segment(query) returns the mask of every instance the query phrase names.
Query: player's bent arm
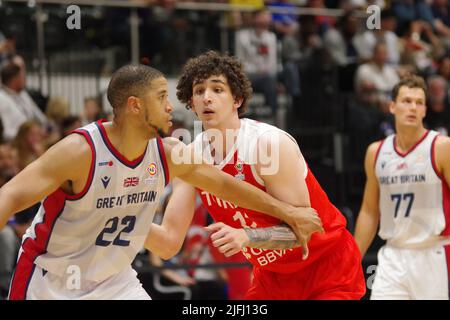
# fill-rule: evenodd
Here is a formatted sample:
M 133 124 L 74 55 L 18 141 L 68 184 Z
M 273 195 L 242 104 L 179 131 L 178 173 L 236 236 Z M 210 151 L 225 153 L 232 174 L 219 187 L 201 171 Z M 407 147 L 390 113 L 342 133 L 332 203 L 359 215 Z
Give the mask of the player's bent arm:
M 191 223 L 195 209 L 195 201 L 196 193 L 195 188 L 181 180 L 175 179 L 173 182 L 173 191 L 164 213 L 163 219 L 161 225 L 153 223 L 150 228 L 145 244 L 145 248 L 163 259 L 168 260 L 180 251 L 188 229 Z
M 362 203 L 356 224 L 355 231 L 355 239 L 362 256 L 364 256 L 372 242 L 376 234 L 380 218 L 379 203 L 379 185 L 375 173 L 375 160 L 376 154 L 381 142 L 375 142 L 370 145 L 367 150 L 365 160 L 366 181 L 363 199 Z
M 193 146 L 186 146 L 181 142 L 175 142 L 166 138 L 164 141 L 164 147 L 167 157 L 169 169 L 171 177 L 177 177 L 194 186 L 209 192 L 223 200 L 229 201 L 238 206 L 257 211 L 282 219 L 286 216 L 286 219 L 296 215 L 298 209 L 288 204 L 282 202 L 274 198 L 263 191 L 255 187 L 248 183 L 240 181 L 210 165 L 203 163 L 201 156 L 194 153 Z M 177 161 L 176 157 L 180 153 L 191 154 L 189 161 Z
M 263 181 L 268 193 L 280 200 L 296 206 L 310 207 L 309 192 L 305 183 L 306 164 L 296 143 L 284 134 L 280 134 L 275 140 L 273 136 L 261 136 L 258 142 L 258 147 L 255 151 L 257 162 L 255 166 L 256 171 Z M 310 208 L 312 214 L 308 218 L 300 216 L 293 225 L 296 227 L 297 234 L 287 225 L 283 223 L 272 227 L 262 228 L 255 228 L 235 229 L 223 224 L 215 224 L 208 228 L 209 231 L 215 231 L 211 236 L 214 245 L 227 256 L 231 255 L 239 251 L 244 247 L 253 247 L 263 249 L 287 249 L 303 245 L 305 259 L 308 255 L 307 243 L 313 232 L 323 231 L 320 219 L 312 208 Z
M 448 186 L 450 187 L 450 138 L 448 137 L 439 136 L 436 141 L 435 146 L 435 159 L 438 169 L 444 178 Z
M 277 136 L 264 134 L 258 139 L 256 171 L 263 181 L 268 193 L 279 200 L 295 206 L 304 207 L 310 207 L 309 192 L 305 181 L 307 169 L 303 156 L 297 144 L 288 136 L 280 133 Z M 307 242 L 312 233 L 316 231 L 324 231 L 316 228 L 316 224 L 312 224 L 306 219 L 286 221 L 295 229 L 290 232 L 296 231 L 297 237 L 304 237 Z M 259 243 L 260 237 L 264 238 L 267 237 L 267 230 L 262 230 L 259 235 L 254 232 L 251 234 Z M 277 231 L 268 234 L 278 235 L 278 231 L 289 232 L 289 228 L 283 225 L 274 227 Z M 285 238 L 293 247 L 299 244 L 291 242 L 289 238 Z M 253 246 L 250 240 L 249 246 Z M 276 243 L 280 244 L 279 238 Z M 271 156 L 267 157 L 268 153 Z
M 12 215 L 37 203 L 60 187 L 65 182 L 69 180 L 76 184 L 81 180 L 86 181 L 89 173 L 89 169 L 92 157 L 91 150 L 84 137 L 74 134 L 67 137 L 53 146 L 39 158 L 30 164 L 0 189 L 0 231 Z

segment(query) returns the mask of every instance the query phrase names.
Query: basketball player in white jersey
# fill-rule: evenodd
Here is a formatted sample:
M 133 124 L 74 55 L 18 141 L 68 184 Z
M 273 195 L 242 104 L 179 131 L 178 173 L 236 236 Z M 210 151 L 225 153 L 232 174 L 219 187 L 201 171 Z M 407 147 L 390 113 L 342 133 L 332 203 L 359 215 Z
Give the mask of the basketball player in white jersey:
M 163 188 L 172 178 L 177 177 L 215 194 L 220 197 L 247 207 L 260 210 L 289 221 L 298 220 L 313 228 L 320 227 L 320 220 L 312 209 L 295 208 L 278 201 L 251 185 L 240 182 L 211 166 L 194 161 L 195 153 L 184 162 L 179 161 L 172 152 L 174 148 L 183 155 L 190 151 L 179 141 L 171 138 L 162 140 L 159 136 L 158 131 L 168 132 L 170 125 L 172 107 L 168 99 L 167 81 L 160 72 L 150 67 L 129 65 L 120 69 L 113 75 L 108 88 L 108 98 L 114 110 L 114 122 L 96 122 L 79 129 L 52 147 L 41 157 L 26 168 L 0 190 L 0 229 L 6 224 L 11 215 L 43 199 L 41 207 L 32 224 L 24 236 L 15 272 L 10 287 L 9 299 L 150 299 L 137 278 L 131 264 L 139 250 L 143 248 Z
M 372 289 L 371 299 L 449 299 L 450 251 L 450 193 L 449 189 L 450 175 L 450 141 L 448 137 L 439 136 L 437 132 L 425 129 L 422 123 L 426 113 L 426 88 L 422 77 L 410 76 L 403 79 L 394 87 L 389 111 L 395 116 L 396 134 L 390 136 L 369 146 L 366 153 L 365 168 L 367 178 L 362 206 L 357 220 L 355 237 L 361 252 L 364 256 L 374 238 L 379 224 L 379 236 L 387 242 L 378 253 L 378 265 Z

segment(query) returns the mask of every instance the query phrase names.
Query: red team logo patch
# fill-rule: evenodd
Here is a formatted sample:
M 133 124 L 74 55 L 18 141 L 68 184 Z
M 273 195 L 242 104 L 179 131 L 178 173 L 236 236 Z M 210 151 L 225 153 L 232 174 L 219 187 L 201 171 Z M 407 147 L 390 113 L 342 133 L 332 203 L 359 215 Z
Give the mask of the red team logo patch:
M 139 178 L 137 177 L 129 177 L 124 180 L 124 184 L 123 185 L 124 187 L 128 187 L 137 186 L 139 183 Z
M 241 159 L 237 159 L 235 166 L 235 168 L 238 172 L 234 177 L 238 179 L 239 180 L 245 180 L 245 174 L 243 174 L 244 164 L 242 160 Z
M 238 172 L 242 172 L 243 168 L 243 161 L 239 159 L 237 159 L 235 166 L 235 167 Z

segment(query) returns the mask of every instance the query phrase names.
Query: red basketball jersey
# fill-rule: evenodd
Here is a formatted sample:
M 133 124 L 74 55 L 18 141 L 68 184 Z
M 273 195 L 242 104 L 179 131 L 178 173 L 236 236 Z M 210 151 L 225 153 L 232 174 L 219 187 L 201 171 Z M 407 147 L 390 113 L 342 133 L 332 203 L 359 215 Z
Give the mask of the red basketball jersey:
M 254 265 L 266 270 L 281 273 L 289 273 L 301 270 L 335 248 L 339 249 L 338 245 L 346 226 L 346 219 L 330 201 L 310 170 L 307 168 L 304 176 L 298 179 L 305 179 L 309 194 L 311 205 L 318 213 L 322 221 L 325 233 L 321 234 L 314 233 L 308 245 L 310 250 L 308 260 L 302 260 L 302 248 L 275 250 L 248 248 L 242 250 L 243 255 Z M 254 152 L 257 140 L 263 134 L 269 132 L 276 134 L 282 133 L 287 135 L 292 139 L 287 133 L 273 126 L 248 119 L 241 119 L 241 125 L 234 148 L 220 165 L 216 166 L 225 172 L 249 183 L 266 192 L 266 189 L 262 180 L 256 172 L 251 160 L 251 156 Z M 217 222 L 222 222 L 235 228 L 249 227 L 254 228 L 268 227 L 280 224 L 280 220 L 262 213 L 242 208 L 202 190 L 198 190 L 204 204 L 209 212 Z M 204 143 L 205 138 L 203 134 L 196 138 L 196 143 L 200 144 L 205 148 L 209 147 Z M 204 155 L 208 157 L 211 153 L 205 150 Z

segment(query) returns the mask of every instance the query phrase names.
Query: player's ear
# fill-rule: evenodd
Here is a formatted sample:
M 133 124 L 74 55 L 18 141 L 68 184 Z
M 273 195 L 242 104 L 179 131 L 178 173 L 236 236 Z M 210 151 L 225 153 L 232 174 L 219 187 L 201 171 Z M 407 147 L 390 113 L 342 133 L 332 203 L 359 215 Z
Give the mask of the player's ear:
M 242 98 L 237 98 L 235 97 L 234 99 L 233 108 L 236 110 L 241 107 L 241 106 L 243 102 L 243 98 L 241 97 Z
M 138 113 L 141 111 L 141 107 L 142 103 L 141 103 L 140 99 L 134 96 L 130 96 L 127 100 L 127 110 L 134 114 Z
M 391 114 L 395 114 L 395 101 L 391 101 L 389 104 L 389 110 Z
M 192 98 L 191 98 L 186 106 L 187 109 L 191 111 L 197 116 L 197 111 L 196 113 L 195 107 L 193 103 Z

